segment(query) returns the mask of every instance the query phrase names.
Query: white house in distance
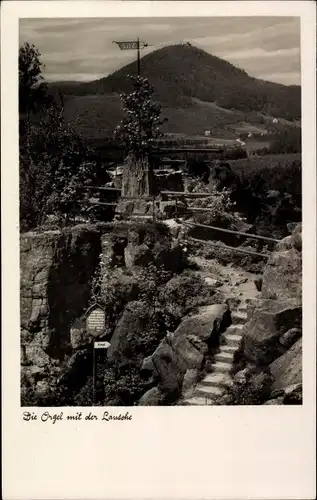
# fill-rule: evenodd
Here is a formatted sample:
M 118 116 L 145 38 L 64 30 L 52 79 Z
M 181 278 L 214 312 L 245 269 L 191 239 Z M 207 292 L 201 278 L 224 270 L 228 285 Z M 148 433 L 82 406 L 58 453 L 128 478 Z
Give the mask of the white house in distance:
M 209 130 L 205 130 L 204 136 L 205 135 L 207 137 L 209 137 L 211 135 L 211 131 Z
M 272 122 L 274 123 L 272 124 L 277 124 L 278 123 L 278 119 L 276 118 L 274 118 Z

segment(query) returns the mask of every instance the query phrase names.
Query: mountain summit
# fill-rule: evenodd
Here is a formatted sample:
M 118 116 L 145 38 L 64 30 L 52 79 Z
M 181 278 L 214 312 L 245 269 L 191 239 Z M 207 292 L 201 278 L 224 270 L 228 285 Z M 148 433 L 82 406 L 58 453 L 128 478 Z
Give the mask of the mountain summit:
M 283 118 L 300 118 L 301 107 L 299 86 L 287 86 L 261 80 L 251 77 L 243 70 L 238 68 L 226 61 L 189 44 L 184 44 L 164 47 L 145 56 L 141 60 L 141 75 L 148 77 L 156 92 L 156 98 L 164 105 L 178 107 L 188 106 L 193 98 L 207 102 L 211 102 L 223 108 L 240 110 L 244 112 L 255 111 Z M 105 78 L 77 86 L 76 94 L 101 94 L 118 93 L 130 90 L 130 83 L 126 76 L 136 74 L 137 64 L 133 62 Z
M 147 77 L 155 90 L 154 98 L 164 107 L 163 113 L 169 120 L 164 130 L 171 133 L 200 134 L 206 129 L 210 128 L 214 131 L 224 131 L 225 128 L 245 123 L 252 123 L 256 125 L 265 118 L 276 117 L 292 120 L 301 119 L 301 90 L 299 86 L 287 86 L 250 77 L 244 70 L 238 68 L 226 61 L 189 44 L 166 46 L 141 58 L 141 75 Z M 49 84 L 53 93 L 59 87 L 66 97 L 66 116 L 70 122 L 75 122 L 85 135 L 101 136 L 114 129 L 122 117 L 122 107 L 119 94 L 131 90 L 131 82 L 126 75 L 135 75 L 137 71 L 136 61 L 103 78 L 92 82 L 76 83 L 68 82 Z

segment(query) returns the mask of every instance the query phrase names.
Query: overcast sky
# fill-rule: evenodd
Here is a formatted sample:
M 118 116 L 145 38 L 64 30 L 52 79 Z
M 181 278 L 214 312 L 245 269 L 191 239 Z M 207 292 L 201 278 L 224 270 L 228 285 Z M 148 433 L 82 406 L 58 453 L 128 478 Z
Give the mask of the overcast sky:
M 45 67 L 44 75 L 48 81 L 61 80 L 91 81 L 105 76 L 135 59 L 135 51 L 121 51 L 117 45 L 112 43 L 113 40 L 133 40 L 138 36 L 152 46 L 143 50 L 143 55 L 166 45 L 184 42 L 188 42 L 230 62 L 246 71 L 252 76 L 285 84 L 300 84 L 300 25 L 299 18 L 273 17 L 258 17 L 240 18 L 236 17 L 192 18 L 155 18 L 83 18 L 79 19 L 73 18 L 20 19 L 20 44 L 27 42 L 32 43 L 40 50 Z

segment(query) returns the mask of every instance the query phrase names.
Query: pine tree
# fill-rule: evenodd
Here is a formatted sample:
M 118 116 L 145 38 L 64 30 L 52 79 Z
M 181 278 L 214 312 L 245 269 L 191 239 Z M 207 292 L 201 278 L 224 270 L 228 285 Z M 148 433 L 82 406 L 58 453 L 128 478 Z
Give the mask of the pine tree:
M 127 153 L 127 168 L 123 174 L 123 179 L 122 194 L 126 196 L 140 196 L 152 194 L 152 170 L 149 160 L 149 156 L 155 140 L 163 135 L 160 130 L 161 125 L 167 120 L 161 118 L 161 106 L 153 101 L 153 97 L 154 90 L 147 78 L 139 76 L 137 77 L 132 77 L 134 91 L 129 94 L 120 94 L 124 109 L 125 116 L 120 125 L 116 127 L 114 135 L 124 147 Z

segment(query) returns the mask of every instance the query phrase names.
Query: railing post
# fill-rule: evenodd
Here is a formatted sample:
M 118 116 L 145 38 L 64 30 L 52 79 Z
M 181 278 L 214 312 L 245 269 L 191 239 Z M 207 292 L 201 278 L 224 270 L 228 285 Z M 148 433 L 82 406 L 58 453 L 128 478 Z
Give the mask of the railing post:
M 153 195 L 152 203 L 153 217 L 153 223 L 155 220 L 155 196 Z

